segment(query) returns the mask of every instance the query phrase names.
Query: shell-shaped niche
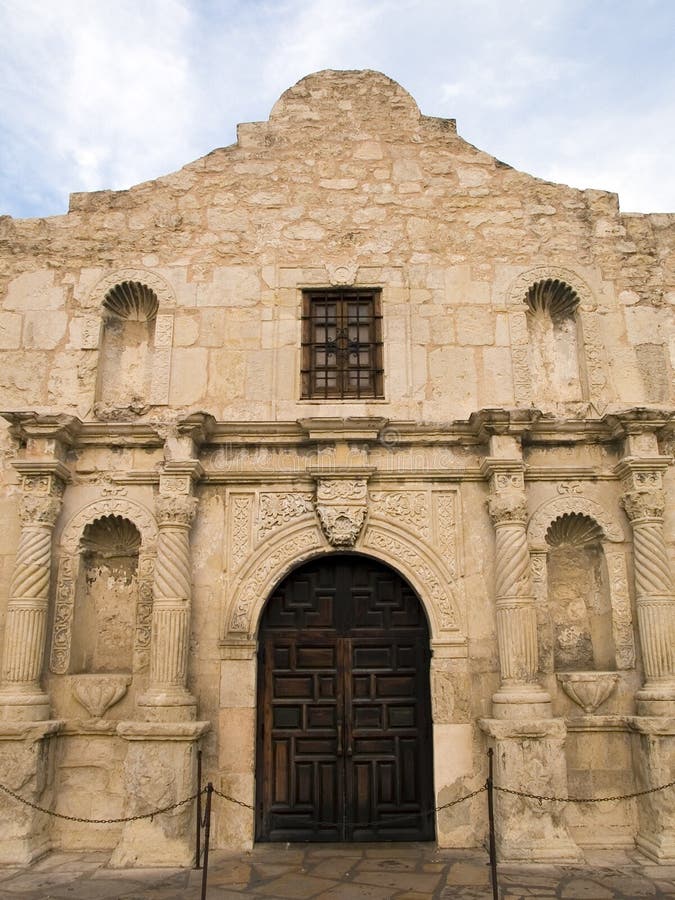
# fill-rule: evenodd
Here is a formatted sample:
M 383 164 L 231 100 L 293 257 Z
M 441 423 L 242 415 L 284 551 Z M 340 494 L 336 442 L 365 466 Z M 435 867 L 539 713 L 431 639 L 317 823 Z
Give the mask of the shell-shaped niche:
M 103 558 L 108 558 L 124 556 L 132 556 L 139 553 L 141 542 L 141 536 L 135 525 L 123 516 L 109 515 L 100 518 L 89 524 L 84 529 L 80 543 L 80 549 L 86 554 L 94 554 Z
M 600 542 L 604 537 L 602 529 L 595 520 L 588 516 L 576 513 L 566 513 L 553 521 L 547 530 L 545 537 L 547 543 L 552 549 L 565 546 L 582 547 L 589 544 Z
M 124 281 L 118 284 L 106 293 L 103 303 L 104 308 L 125 320 L 144 322 L 153 320 L 157 314 L 159 306 L 159 302 L 155 292 L 146 285 L 139 282 Z
M 535 315 L 547 313 L 554 322 L 560 322 L 565 319 L 573 317 L 580 301 L 579 296 L 569 285 L 556 279 L 548 279 L 533 284 L 526 293 L 525 300 L 529 312 Z

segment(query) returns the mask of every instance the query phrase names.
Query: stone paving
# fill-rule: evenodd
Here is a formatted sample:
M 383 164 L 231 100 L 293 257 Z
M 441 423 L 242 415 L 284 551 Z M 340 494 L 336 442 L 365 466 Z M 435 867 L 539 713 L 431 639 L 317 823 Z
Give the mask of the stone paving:
M 430 844 L 315 845 L 258 845 L 254 850 L 236 855 L 218 851 L 212 852 L 209 869 L 207 900 L 236 900 L 245 894 L 260 900 L 425 900 L 432 898 L 439 900 L 492 900 L 486 854 L 479 851 L 441 850 Z M 54 853 L 27 869 L 0 869 L 0 900 L 188 900 L 199 900 L 201 893 L 201 871 L 178 869 L 138 869 L 116 870 L 107 868 L 108 853 Z M 635 851 L 588 852 L 585 867 L 537 865 L 499 865 L 500 899 L 505 900 L 556 898 L 563 900 L 600 900 L 675 897 L 675 866 L 657 866 Z

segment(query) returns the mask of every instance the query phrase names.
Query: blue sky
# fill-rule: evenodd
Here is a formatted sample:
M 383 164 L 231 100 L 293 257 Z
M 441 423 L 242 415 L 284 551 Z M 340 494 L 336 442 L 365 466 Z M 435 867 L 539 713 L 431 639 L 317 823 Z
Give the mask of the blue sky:
M 557 182 L 617 191 L 623 211 L 675 212 L 675 0 L 86 0 L 0 0 L 0 213 L 21 217 L 65 213 L 70 192 L 126 187 L 170 172 L 214 149 L 234 142 L 236 123 L 266 119 L 278 95 L 304 75 L 323 68 L 372 68 L 393 77 L 414 96 L 424 114 L 457 119 L 459 133 L 467 140 L 515 167 Z

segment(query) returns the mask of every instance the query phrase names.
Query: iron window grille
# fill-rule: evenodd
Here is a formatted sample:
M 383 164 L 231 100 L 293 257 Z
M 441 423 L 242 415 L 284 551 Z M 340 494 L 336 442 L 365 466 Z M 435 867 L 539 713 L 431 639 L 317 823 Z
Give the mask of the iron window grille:
M 375 290 L 346 290 L 308 291 L 303 293 L 302 386 L 302 397 L 306 399 L 354 399 L 383 397 L 383 384 L 380 291 Z

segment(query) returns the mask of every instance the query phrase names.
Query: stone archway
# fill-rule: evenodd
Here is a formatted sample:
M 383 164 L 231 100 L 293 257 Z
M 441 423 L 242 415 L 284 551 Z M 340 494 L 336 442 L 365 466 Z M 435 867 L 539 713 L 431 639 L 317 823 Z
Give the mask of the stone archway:
M 408 583 L 389 566 L 359 554 L 341 552 L 324 555 L 294 569 L 273 591 L 260 618 L 258 661 L 256 782 L 256 838 L 263 841 L 329 841 L 430 840 L 435 836 L 432 767 L 429 629 L 421 602 Z

